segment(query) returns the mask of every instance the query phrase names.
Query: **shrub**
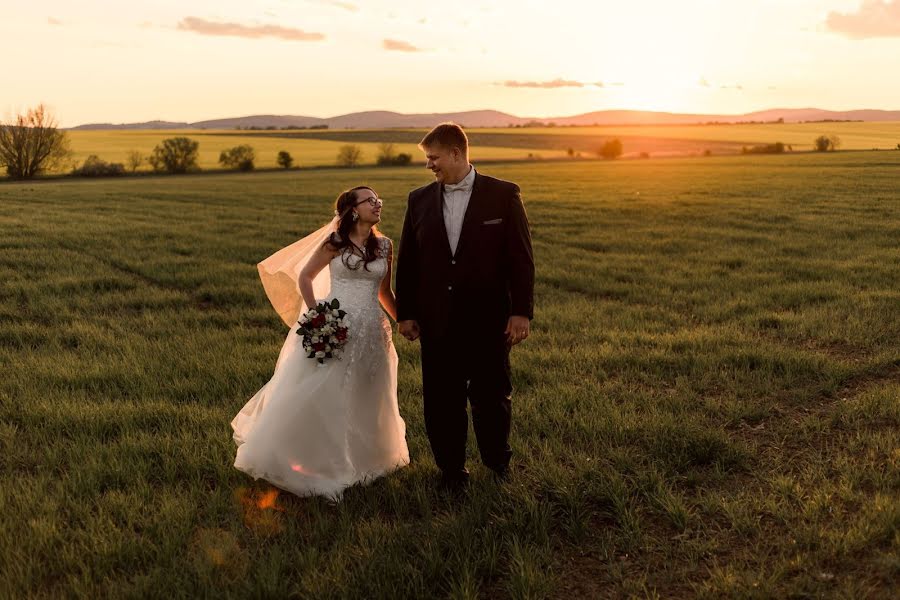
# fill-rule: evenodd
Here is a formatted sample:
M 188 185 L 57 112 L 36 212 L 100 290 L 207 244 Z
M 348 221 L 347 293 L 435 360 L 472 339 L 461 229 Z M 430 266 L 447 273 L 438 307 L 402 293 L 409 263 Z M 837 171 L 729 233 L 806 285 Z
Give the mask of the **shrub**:
M 822 135 L 814 139 L 814 149 L 819 152 L 832 151 L 836 150 L 841 145 L 841 141 L 839 137 L 835 135 L 830 136 Z
M 379 166 L 406 166 L 410 164 L 412 160 L 412 155 L 405 153 L 395 153 L 395 148 L 393 143 L 383 143 L 379 145 L 379 154 L 376 160 L 376 164 Z
M 353 145 L 344 145 L 339 150 L 337 157 L 337 165 L 344 167 L 354 167 L 359 165 L 362 157 L 362 151 L 359 146 Z
M 751 147 L 742 147 L 742 154 L 777 154 L 785 152 L 785 145 L 781 142 L 777 142 L 773 144 L 763 145 L 759 145 Z
M 90 155 L 81 166 L 73 170 L 74 175 L 86 177 L 97 177 L 120 176 L 125 174 L 125 166 L 121 163 L 109 163 L 101 159 L 96 155 Z
M 395 148 L 393 143 L 382 143 L 377 147 L 379 148 L 378 155 L 376 159 L 376 164 L 380 166 L 392 165 L 396 155 Z
M 252 147 L 248 145 L 241 145 L 220 152 L 219 163 L 228 168 L 235 168 L 241 171 L 250 171 L 254 169 L 255 153 Z
M 197 164 L 199 143 L 185 137 L 177 137 L 164 140 L 161 144 L 156 146 L 148 160 L 155 171 L 173 173 L 186 173 L 190 171 L 200 170 Z
M 611 160 L 619 157 L 623 152 L 623 146 L 621 141 L 617 138 L 606 141 L 598 151 L 598 153 L 603 159 Z
M 292 166 L 294 161 L 291 155 L 286 151 L 280 151 L 277 156 L 277 164 L 285 169 L 290 169 Z

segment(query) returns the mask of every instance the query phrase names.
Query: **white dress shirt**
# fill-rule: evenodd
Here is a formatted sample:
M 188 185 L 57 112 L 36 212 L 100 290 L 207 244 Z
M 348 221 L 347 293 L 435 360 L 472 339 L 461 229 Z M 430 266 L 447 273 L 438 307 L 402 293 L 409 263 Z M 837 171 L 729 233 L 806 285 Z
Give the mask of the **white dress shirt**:
M 443 216 L 452 254 L 455 255 L 463 224 L 464 217 L 470 200 L 476 173 L 474 167 L 470 165 L 469 173 L 457 184 L 444 184 L 443 189 Z

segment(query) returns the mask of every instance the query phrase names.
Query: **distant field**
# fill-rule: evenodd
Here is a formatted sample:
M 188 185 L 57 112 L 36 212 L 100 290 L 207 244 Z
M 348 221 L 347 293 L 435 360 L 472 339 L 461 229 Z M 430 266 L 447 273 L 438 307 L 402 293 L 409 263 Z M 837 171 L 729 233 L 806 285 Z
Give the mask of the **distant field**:
M 839 135 L 844 150 L 895 149 L 900 140 L 900 123 L 828 123 L 753 125 L 509 128 L 469 130 L 472 161 L 489 160 L 560 159 L 572 154 L 587 158 L 596 158 L 598 150 L 606 140 L 617 137 L 623 141 L 624 158 L 635 157 L 642 153 L 655 157 L 697 156 L 709 152 L 715 155 L 740 153 L 743 146 L 781 142 L 792 147 L 793 151 L 809 151 L 814 138 L 820 135 Z M 421 130 L 390 129 L 386 130 L 302 130 L 270 131 L 205 130 L 145 131 L 70 131 L 74 154 L 72 162 L 80 164 L 88 155 L 95 154 L 110 162 L 124 162 L 129 151 L 138 150 L 146 156 L 165 138 L 176 136 L 191 137 L 200 143 L 200 168 L 219 169 L 218 159 L 221 151 L 240 144 L 249 144 L 256 150 L 258 168 L 276 167 L 276 154 L 283 149 L 290 152 L 299 166 L 306 167 L 334 165 L 339 148 L 348 142 L 361 147 L 363 164 L 375 164 L 379 142 L 394 142 L 397 151 L 411 154 L 415 163 L 422 161 L 417 144 L 425 132 Z M 62 171 L 70 171 L 71 163 Z
M 820 135 L 838 135 L 842 142 L 841 148 L 848 150 L 895 149 L 900 140 L 900 122 L 883 123 L 824 123 L 753 125 L 566 127 L 471 129 L 466 131 L 474 148 L 487 147 L 522 148 L 532 152 L 566 152 L 569 148 L 585 156 L 596 156 L 596 150 L 607 140 L 618 136 L 623 142 L 626 158 L 644 152 L 656 157 L 698 155 L 708 150 L 714 154 L 739 154 L 743 146 L 780 142 L 792 146 L 794 151 L 807 151 L 812 149 L 813 140 Z M 360 143 L 364 142 L 389 141 L 402 144 L 415 144 L 422 138 L 423 130 L 323 130 L 244 132 L 259 138 L 313 139 Z
M 247 135 L 248 132 L 203 130 L 199 131 L 176 130 L 172 131 L 69 131 L 74 154 L 73 162 L 80 164 L 87 156 L 94 154 L 107 161 L 124 163 L 129 152 L 135 149 L 148 156 L 156 145 L 166 138 L 185 135 L 199 142 L 200 168 L 221 168 L 218 162 L 221 151 L 242 144 L 249 144 L 254 148 L 257 158 L 256 167 L 277 167 L 276 158 L 279 151 L 286 150 L 293 156 L 296 165 L 303 167 L 334 165 L 340 147 L 350 142 L 362 147 L 362 164 L 374 164 L 378 153 L 378 143 L 384 140 L 377 137 L 370 140 L 331 141 L 308 136 L 284 137 L 273 135 Z M 563 157 L 564 151 L 537 147 L 532 149 L 515 147 L 475 146 L 471 154 L 473 160 L 526 159 L 530 153 L 546 158 Z M 412 154 L 414 163 L 422 161 L 422 153 L 416 146 L 421 134 L 415 140 L 396 144 L 396 151 Z M 145 164 L 141 170 L 149 170 L 149 166 Z
M 441 494 L 424 430 L 417 345 L 395 336 L 400 362 L 399 397 L 413 464 L 371 486 L 349 489 L 340 505 L 279 494 L 234 469 L 230 419 L 270 376 L 287 330 L 264 298 L 255 263 L 328 220 L 337 191 L 364 182 L 385 198 L 383 231 L 398 240 L 408 191 L 430 180 L 422 168 L 373 168 L 93 180 L 61 179 L 0 185 L 0 597 L 5 598 L 596 598 L 894 598 L 900 570 L 900 206 L 897 188 L 900 152 L 852 152 L 758 157 L 496 164 L 483 171 L 520 183 L 533 230 L 537 273 L 534 335 L 512 353 L 514 470 L 510 481 L 498 486 L 480 464 L 470 440 L 471 491 L 463 500 Z

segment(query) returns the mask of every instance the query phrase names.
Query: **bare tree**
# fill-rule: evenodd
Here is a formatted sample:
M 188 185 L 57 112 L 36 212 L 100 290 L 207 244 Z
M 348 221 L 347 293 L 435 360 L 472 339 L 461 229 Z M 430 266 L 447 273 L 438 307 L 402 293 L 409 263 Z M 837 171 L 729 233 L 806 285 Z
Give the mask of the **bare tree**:
M 389 165 L 393 164 L 396 158 L 396 152 L 394 144 L 389 142 L 379 144 L 378 149 L 379 149 L 376 163 L 380 166 Z
M 67 133 L 57 130 L 57 121 L 43 104 L 39 104 L 36 108 L 30 109 L 24 114 L 17 115 L 13 123 L 0 123 L 0 166 L 5 167 L 8 175 L 16 179 L 29 179 L 41 173 L 53 169 L 63 163 L 71 153 Z
M 126 160 L 126 163 L 130 169 L 133 174 L 136 170 L 144 163 L 145 159 L 142 153 L 136 150 L 133 150 L 128 153 Z
M 354 167 L 358 165 L 362 156 L 362 151 L 360 147 L 356 145 L 345 145 L 340 147 L 337 159 L 337 165 L 345 167 Z

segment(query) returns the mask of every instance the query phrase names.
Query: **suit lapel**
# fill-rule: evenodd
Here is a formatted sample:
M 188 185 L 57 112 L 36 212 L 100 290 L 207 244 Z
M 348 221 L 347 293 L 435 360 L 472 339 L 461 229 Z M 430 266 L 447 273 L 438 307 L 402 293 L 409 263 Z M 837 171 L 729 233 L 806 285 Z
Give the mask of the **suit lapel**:
M 452 257 L 452 253 L 450 247 L 449 239 L 444 219 L 443 208 L 443 186 L 439 183 L 435 185 L 436 191 L 432 199 L 432 219 L 436 220 L 436 227 L 438 234 L 438 238 L 437 243 L 442 245 L 446 250 L 447 254 Z
M 477 228 L 477 218 L 482 204 L 480 190 L 481 176 L 476 172 L 472 190 L 464 218 L 455 256 L 459 256 L 466 239 L 473 235 L 473 229 Z

